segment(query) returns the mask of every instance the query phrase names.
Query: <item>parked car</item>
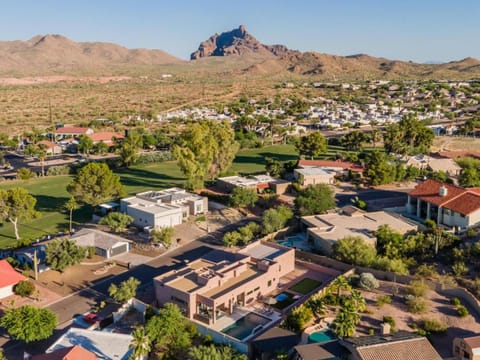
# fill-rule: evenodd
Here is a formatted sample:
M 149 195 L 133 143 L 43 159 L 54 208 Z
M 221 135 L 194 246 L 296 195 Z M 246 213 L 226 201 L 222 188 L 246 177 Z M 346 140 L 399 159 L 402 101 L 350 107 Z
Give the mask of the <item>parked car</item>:
M 90 313 L 88 314 L 87 314 L 82 317 L 83 321 L 84 321 L 90 324 L 94 324 L 101 321 L 103 319 L 96 314 L 94 313 Z

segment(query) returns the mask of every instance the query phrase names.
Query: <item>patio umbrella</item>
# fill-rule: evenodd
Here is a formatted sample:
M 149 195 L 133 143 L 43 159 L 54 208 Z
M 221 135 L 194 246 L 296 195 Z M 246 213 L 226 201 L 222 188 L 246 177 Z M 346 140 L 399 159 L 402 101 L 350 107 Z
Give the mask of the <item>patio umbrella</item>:
M 277 302 L 277 301 L 274 297 L 270 297 L 266 299 L 265 304 L 270 305 L 270 306 L 276 304 Z

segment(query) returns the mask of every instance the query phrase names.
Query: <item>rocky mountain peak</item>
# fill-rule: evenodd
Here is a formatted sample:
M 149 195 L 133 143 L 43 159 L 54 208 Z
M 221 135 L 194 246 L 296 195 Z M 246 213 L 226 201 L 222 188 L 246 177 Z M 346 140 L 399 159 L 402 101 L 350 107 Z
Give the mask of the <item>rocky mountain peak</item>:
M 266 57 L 276 57 L 281 56 L 290 51 L 284 45 L 265 45 L 261 43 L 254 37 L 248 33 L 244 25 L 240 25 L 239 27 L 230 31 L 224 32 L 219 35 L 215 34 L 205 41 L 200 44 L 197 50 L 191 54 L 191 60 L 195 60 L 200 58 L 212 56 L 220 56 L 239 55 L 253 53 Z

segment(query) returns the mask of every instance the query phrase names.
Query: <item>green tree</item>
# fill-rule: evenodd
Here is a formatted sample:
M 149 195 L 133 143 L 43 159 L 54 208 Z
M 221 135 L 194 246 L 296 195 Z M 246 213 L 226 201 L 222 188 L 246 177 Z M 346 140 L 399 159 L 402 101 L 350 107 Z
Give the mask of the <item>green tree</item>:
M 94 152 L 99 154 L 102 155 L 107 154 L 109 150 L 109 146 L 104 142 L 102 141 L 100 141 L 94 145 Z
M 350 264 L 362 266 L 369 266 L 375 261 L 376 251 L 374 247 L 366 243 L 362 237 L 358 236 L 349 236 L 341 239 L 334 243 L 332 247 L 332 252 L 331 256 L 336 259 Z
M 305 304 L 311 311 L 314 316 L 317 317 L 325 314 L 327 309 L 326 306 L 325 302 L 322 295 L 318 294 L 314 294 L 309 298 Z
M 67 191 L 74 196 L 76 201 L 94 206 L 122 197 L 125 192 L 120 180 L 119 176 L 114 174 L 106 164 L 102 163 L 94 163 L 92 162 L 80 169 L 74 179 L 67 185 Z
M 327 148 L 327 144 L 326 140 L 320 132 L 316 131 L 309 134 L 300 138 L 297 142 L 295 146 L 300 156 L 307 156 L 312 159 L 322 153 L 326 152 Z
M 282 173 L 284 168 L 283 169 L 283 164 L 278 160 L 273 158 L 267 157 L 265 159 L 265 167 L 268 174 L 273 177 L 277 177 L 281 176 Z
M 253 207 L 258 200 L 258 195 L 256 189 L 252 189 L 240 187 L 236 186 L 233 190 L 231 194 L 230 201 L 231 206 L 236 208 L 245 207 Z
M 48 243 L 46 247 L 46 262 L 53 270 L 57 270 L 63 272 L 67 267 L 72 266 L 81 262 L 85 258 L 86 254 L 85 248 L 78 246 L 74 240 L 64 239 L 57 239 Z
M 415 115 L 410 114 L 405 116 L 397 123 L 393 123 L 387 126 L 384 136 L 384 146 L 387 153 L 407 154 L 412 155 L 423 153 L 428 153 L 434 138 L 434 132 L 417 119 Z
M 303 216 L 310 215 L 319 214 L 335 207 L 334 191 L 329 185 L 325 184 L 318 184 L 316 185 L 310 185 L 301 191 L 295 199 L 295 206 L 299 213 Z
M 352 336 L 355 333 L 357 324 L 358 324 L 360 318 L 358 312 L 352 303 L 346 302 L 339 310 L 336 317 L 333 322 L 332 325 L 333 330 L 337 336 L 342 337 Z
M 153 316 L 146 324 L 147 333 L 152 342 L 156 345 L 156 348 L 168 358 L 179 358 L 178 355 L 190 347 L 192 343 L 192 339 L 196 333 L 196 329 L 194 325 L 189 322 L 183 315 L 180 309 L 176 304 L 168 303 L 159 311 L 158 315 Z
M 26 297 L 30 296 L 36 291 L 35 284 L 34 285 L 33 281 L 27 280 L 22 280 L 24 281 L 20 281 L 16 286 L 15 284 L 14 290 L 15 294 L 20 295 L 18 296 Z
M 172 244 L 173 242 L 173 238 L 175 231 L 173 227 L 163 227 L 163 228 L 156 230 L 153 231 L 152 236 L 152 242 L 155 243 L 159 243 L 164 244 L 165 248 L 169 248 Z
M 36 200 L 32 195 L 30 195 L 26 189 L 17 187 L 7 190 L 0 190 L 0 220 L 3 221 L 7 220 L 11 222 L 14 228 L 15 236 L 18 241 L 20 237 L 18 229 L 18 224 L 19 220 L 28 221 L 38 217 L 41 214 L 35 210 Z
M 224 245 L 228 247 L 235 246 L 241 242 L 242 240 L 242 234 L 236 231 L 231 231 L 233 232 L 229 232 L 225 233 L 222 240 Z
M 126 167 L 128 167 L 136 162 L 138 158 L 138 151 L 142 145 L 142 137 L 139 133 L 135 131 L 131 131 L 125 139 L 121 141 L 118 147 L 118 151 L 122 164 Z
M 344 135 L 341 139 L 342 146 L 344 146 L 347 150 L 352 151 L 361 151 L 362 147 L 362 145 L 367 139 L 365 135 L 362 131 L 356 130 L 354 130 Z
M 312 320 L 313 316 L 312 310 L 309 307 L 301 305 L 292 309 L 288 314 L 281 326 L 286 329 L 296 333 L 301 333 L 308 323 Z
M 78 149 L 80 152 L 87 156 L 89 155 L 94 146 L 93 140 L 87 135 L 83 134 L 79 137 Z
M 190 348 L 188 352 L 189 358 L 191 360 L 246 360 L 249 358 L 244 354 L 242 354 L 233 349 L 232 347 L 228 346 L 215 345 L 211 344 L 212 345 L 202 345 Z
M 289 220 L 293 217 L 293 213 L 291 209 L 284 205 L 280 205 L 279 207 L 266 210 L 262 216 L 262 226 L 264 234 L 269 234 L 279 230 L 286 226 Z
M 367 168 L 366 175 L 369 179 L 372 185 L 376 185 L 389 184 L 395 180 L 395 165 L 393 161 L 391 161 L 386 153 L 378 151 L 373 151 L 367 156 L 366 161 L 366 166 Z
M 227 122 L 209 121 L 202 121 L 204 122 L 190 124 L 179 137 L 172 150 L 178 165 L 187 178 L 187 187 L 195 189 L 202 187 L 205 180 L 214 178 L 215 176 L 224 171 L 231 165 L 238 150 L 239 146 L 234 137 L 234 132 L 231 126 Z
M 79 205 L 73 196 L 72 195 L 64 206 L 65 210 L 67 210 L 69 213 L 69 232 L 72 233 L 72 227 L 73 211 L 79 208 Z
M 102 225 L 107 225 L 111 231 L 118 233 L 123 231 L 132 223 L 134 219 L 129 215 L 124 213 L 118 212 L 111 212 L 103 217 L 98 223 Z
M 35 341 L 43 340 L 48 338 L 52 335 L 57 323 L 57 319 L 56 314 L 47 308 L 41 309 L 30 305 L 27 305 L 16 308 L 7 309 L 4 314 L 0 319 L 0 326 L 6 329 L 7 333 L 15 340 L 20 340 L 29 343 Z
M 36 176 L 36 174 L 31 171 L 31 169 L 24 167 L 17 169 L 16 175 L 17 179 L 24 180 L 28 180 Z
M 352 290 L 351 289 L 350 283 L 346 277 L 342 275 L 340 275 L 334 280 L 330 286 L 330 288 L 336 289 L 338 298 L 340 296 L 343 290 L 348 291 Z
M 132 340 L 129 348 L 133 350 L 129 358 L 131 360 L 141 360 L 150 353 L 151 349 L 151 342 L 146 330 L 143 326 L 139 326 L 141 327 L 136 327 L 132 333 Z
M 112 283 L 109 287 L 108 290 L 109 295 L 116 301 L 120 303 L 124 303 L 135 296 L 137 289 L 140 284 L 139 280 L 133 277 L 126 280 L 121 282 L 119 286 Z

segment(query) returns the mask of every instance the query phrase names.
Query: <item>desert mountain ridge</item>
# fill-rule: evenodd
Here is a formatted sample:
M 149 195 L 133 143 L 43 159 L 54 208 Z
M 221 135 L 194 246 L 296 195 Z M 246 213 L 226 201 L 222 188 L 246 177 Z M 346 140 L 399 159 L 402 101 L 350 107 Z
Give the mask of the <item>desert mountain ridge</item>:
M 181 60 L 161 50 L 139 49 L 130 49 L 116 44 L 104 42 L 76 42 L 58 34 L 49 34 L 45 35 L 38 35 L 26 41 L 0 41 L 0 74 L 7 74 L 26 73 L 40 75 L 57 73 L 74 74 L 85 72 L 108 72 L 109 68 L 148 65 L 158 65 L 181 62 Z
M 130 49 L 113 43 L 101 42 L 76 42 L 61 35 L 52 34 L 36 36 L 26 41 L 0 41 L 0 77 L 40 76 L 63 75 L 70 76 L 147 75 L 153 71 L 183 74 L 181 76 L 219 74 L 223 77 L 252 76 L 272 77 L 304 76 L 319 80 L 409 79 L 480 79 L 480 60 L 470 57 L 461 60 L 438 64 L 420 64 L 409 61 L 393 60 L 361 54 L 345 56 L 333 55 L 316 52 L 302 52 L 288 49 L 285 45 L 264 45 L 246 30 L 245 26 L 241 25 L 233 30 L 213 35 L 205 41 L 201 42 L 197 50 L 191 54 L 191 61 L 184 61 L 161 50 L 139 49 Z

